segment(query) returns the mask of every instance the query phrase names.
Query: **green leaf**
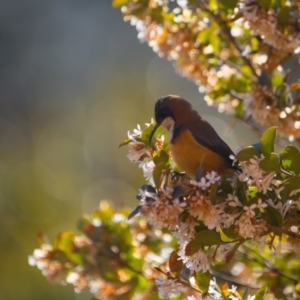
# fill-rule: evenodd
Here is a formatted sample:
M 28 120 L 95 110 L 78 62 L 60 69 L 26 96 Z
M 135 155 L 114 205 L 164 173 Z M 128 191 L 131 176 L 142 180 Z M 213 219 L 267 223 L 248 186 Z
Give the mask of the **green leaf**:
M 242 162 L 243 161 L 247 161 L 255 156 L 259 157 L 259 154 L 257 150 L 252 146 L 242 149 L 240 152 L 239 151 L 236 155 L 237 160 Z
M 234 240 L 234 239 L 231 238 L 227 236 L 223 230 L 222 229 L 221 227 L 220 230 L 220 237 L 223 242 L 230 242 Z
M 280 168 L 280 159 L 278 154 L 273 152 L 274 153 L 271 153 L 260 161 L 259 164 L 260 169 L 261 169 L 267 172 L 278 171 Z
M 274 72 L 271 78 L 272 85 L 275 87 L 277 87 L 281 86 L 284 80 L 284 75 L 282 73 L 278 72 Z
M 54 247 L 65 253 L 68 259 L 69 259 L 75 263 L 80 264 L 83 262 L 83 257 L 80 252 L 75 251 L 74 240 L 75 234 L 73 231 L 69 230 L 65 230 L 58 235 L 57 236 L 54 242 Z
M 54 248 L 57 249 L 64 251 L 68 251 L 73 245 L 73 240 L 75 236 L 75 234 L 73 231 L 69 230 L 64 230 L 66 231 L 63 231 L 59 234 L 56 237 L 54 243 Z
M 192 241 L 187 244 L 186 249 L 186 254 L 188 255 L 192 255 L 200 249 L 201 247 L 208 246 L 218 245 L 223 243 L 220 237 L 219 233 L 209 230 L 204 230 L 197 233 Z
M 203 293 L 207 293 L 209 288 L 211 277 L 212 279 L 212 275 L 208 272 L 202 273 L 204 272 L 196 272 L 194 277 L 197 285 L 198 287 Z
M 209 4 L 207 5 L 209 5 L 209 9 L 212 11 L 214 11 L 218 9 L 218 1 L 216 0 L 209 0 Z
M 119 144 L 119 148 L 123 146 L 128 145 L 131 141 L 129 138 L 125 140 Z
M 247 196 L 247 192 L 248 186 L 246 182 L 242 181 L 238 181 L 236 191 L 236 195 L 241 203 L 244 205 L 247 205 L 248 201 Z
M 113 0 L 112 3 L 112 7 L 116 8 L 121 6 L 126 5 L 130 3 L 130 0 Z
M 261 138 L 261 149 L 264 156 L 266 156 L 273 152 L 274 152 L 274 145 L 277 131 L 277 127 L 275 126 L 273 127 L 271 127 L 264 132 Z
M 249 189 L 249 197 L 251 198 L 255 198 L 257 195 L 259 191 L 258 190 L 257 186 L 250 186 Z
M 266 292 L 267 294 L 267 287 L 263 287 L 259 289 L 255 294 L 255 300 L 264 300 L 265 298 Z
M 152 141 L 149 141 L 150 134 L 151 134 L 153 129 L 154 129 L 155 124 L 151 124 L 147 127 L 145 127 L 142 131 L 140 140 L 148 144 L 148 143 Z M 157 136 L 158 130 L 159 132 L 160 127 L 159 126 L 155 132 L 155 136 Z M 153 141 L 155 141 L 154 135 L 153 137 Z
M 210 45 L 212 46 L 213 50 L 214 53 L 216 54 L 220 52 L 220 47 L 221 41 L 218 35 L 216 34 L 215 34 L 211 36 L 210 41 Z
M 278 210 L 275 208 L 271 206 L 267 206 L 265 209 L 266 213 L 266 218 L 268 223 L 277 226 L 281 226 L 282 222 L 282 217 Z
M 153 178 L 156 188 L 158 189 L 160 188 L 161 176 L 164 169 L 166 168 L 165 163 L 161 162 L 156 165 L 155 166 L 152 173 Z
M 210 28 L 204 28 L 206 29 L 201 30 L 197 36 L 197 38 L 200 42 L 204 44 L 208 44 L 210 40 L 210 38 L 212 31 Z
M 260 44 L 258 39 L 255 37 L 251 37 L 250 41 L 251 47 L 252 52 L 257 52 L 259 49 L 259 44 Z
M 155 156 L 153 158 L 154 163 L 157 164 L 162 163 L 166 164 L 169 160 L 169 155 L 163 150 L 156 152 Z
M 287 197 L 296 195 L 296 194 L 300 192 L 294 193 L 300 189 L 300 177 L 298 176 L 296 176 L 289 179 L 284 182 L 284 188 L 285 186 L 284 192 L 285 192 Z
M 238 238 L 239 236 L 236 230 L 235 231 L 235 226 L 231 226 L 228 228 L 222 228 L 222 234 L 220 231 L 220 236 L 222 240 L 222 241 L 227 242 L 227 240 L 232 241 Z M 225 236 L 222 235 L 224 234 Z
M 296 147 L 292 146 L 286 146 L 286 147 L 282 149 L 281 153 L 282 161 L 282 165 L 284 169 L 297 175 L 300 173 L 300 153 L 298 149 Z

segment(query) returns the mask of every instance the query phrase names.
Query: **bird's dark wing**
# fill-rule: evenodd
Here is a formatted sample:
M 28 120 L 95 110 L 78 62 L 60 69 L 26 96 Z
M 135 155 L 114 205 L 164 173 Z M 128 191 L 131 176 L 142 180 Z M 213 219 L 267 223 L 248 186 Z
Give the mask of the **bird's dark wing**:
M 196 141 L 203 146 L 216 153 L 223 157 L 228 162 L 228 166 L 232 166 L 232 159 L 228 156 L 235 155 L 231 149 L 220 137 L 214 129 L 208 122 L 204 120 L 197 114 L 197 122 L 189 122 L 189 126 L 187 127 L 191 132 Z M 200 117 L 201 121 L 198 119 Z

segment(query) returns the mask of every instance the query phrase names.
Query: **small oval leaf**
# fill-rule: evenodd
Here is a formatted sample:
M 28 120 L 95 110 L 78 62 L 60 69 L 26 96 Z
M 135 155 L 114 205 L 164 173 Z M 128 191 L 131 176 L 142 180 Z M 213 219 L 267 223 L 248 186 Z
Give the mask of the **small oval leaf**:
M 273 126 L 275 127 L 271 127 L 264 132 L 261 138 L 261 149 L 264 156 L 266 156 L 273 152 L 274 152 L 274 145 L 276 137 L 277 131 L 277 126 Z
M 242 162 L 243 161 L 247 161 L 254 157 L 255 156 L 259 157 L 259 154 L 255 147 L 251 146 L 243 149 L 239 152 L 236 155 L 237 160 Z
M 155 164 L 162 163 L 166 164 L 169 160 L 169 155 L 163 150 L 156 152 L 155 157 L 154 155 L 153 160 Z
M 220 236 L 217 232 L 209 230 L 202 230 L 196 234 L 194 240 L 193 240 L 187 244 L 186 249 L 186 255 L 192 255 L 198 251 L 201 247 L 208 246 L 218 245 L 223 243 Z
M 282 165 L 284 169 L 297 175 L 300 173 L 300 153 L 298 149 L 296 147 L 292 146 L 286 146 L 286 147 L 282 149 L 281 153 L 282 159 Z
M 194 277 L 197 285 L 198 287 L 203 293 L 207 293 L 209 288 L 210 282 L 210 281 L 212 278 L 212 274 L 209 273 L 211 272 L 204 272 L 206 273 L 201 272 L 197 272 Z
M 280 167 L 280 159 L 278 154 L 274 153 L 270 153 L 269 155 L 262 159 L 259 163 L 259 168 L 267 172 L 278 171 Z

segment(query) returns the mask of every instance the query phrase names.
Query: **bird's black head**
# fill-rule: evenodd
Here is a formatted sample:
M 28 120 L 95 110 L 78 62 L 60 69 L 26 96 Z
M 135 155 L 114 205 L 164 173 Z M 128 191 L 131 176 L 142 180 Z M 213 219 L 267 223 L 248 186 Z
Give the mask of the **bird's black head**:
M 158 99 L 155 105 L 154 114 L 155 112 L 155 120 L 157 124 L 161 124 L 165 118 L 170 117 L 175 120 L 175 118 L 170 105 L 171 101 L 171 97 L 169 96 L 168 96 Z
M 155 111 L 155 118 L 156 124 L 151 133 L 149 141 L 151 140 L 157 128 L 161 125 L 165 126 L 169 129 L 168 127 L 174 126 L 174 124 L 181 123 L 182 119 L 186 114 L 192 110 L 190 103 L 183 99 L 178 96 L 172 95 L 168 95 L 157 100 L 154 111 Z
M 168 95 L 157 100 L 155 107 L 155 119 L 158 124 L 161 124 L 167 117 L 171 117 L 174 121 L 175 122 L 181 121 L 181 117 L 188 113 L 192 110 L 191 104 L 178 96 L 174 95 Z

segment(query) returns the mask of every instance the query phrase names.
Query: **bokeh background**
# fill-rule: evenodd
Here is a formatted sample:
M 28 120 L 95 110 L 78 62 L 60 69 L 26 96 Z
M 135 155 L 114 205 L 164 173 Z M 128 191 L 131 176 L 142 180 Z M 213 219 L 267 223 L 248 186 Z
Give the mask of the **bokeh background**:
M 110 0 L 53 0 L 26 0 L 20 1 L 2 0 L 0 12 L 0 226 L 0 299 L 10 300 L 61 299 L 90 299 L 90 294 L 75 294 L 71 286 L 57 286 L 49 284 L 37 269 L 28 265 L 28 257 L 38 245 L 37 234 L 41 229 L 51 240 L 62 229 L 76 229 L 76 222 L 82 214 L 92 212 L 104 198 L 114 202 L 117 207 L 134 206 L 136 191 L 143 182 L 142 171 L 128 161 L 126 147 L 119 149 L 118 145 L 137 124 L 143 124 L 150 121 L 156 99 L 167 94 L 178 94 L 191 101 L 197 110 L 209 121 L 232 147 L 257 141 L 258 137 L 240 123 L 230 129 L 235 121 L 230 117 L 219 114 L 214 108 L 207 107 L 195 84 L 176 74 L 171 63 L 159 58 L 147 45 L 138 42 L 136 29 L 123 22 L 120 10 L 112 9 Z

